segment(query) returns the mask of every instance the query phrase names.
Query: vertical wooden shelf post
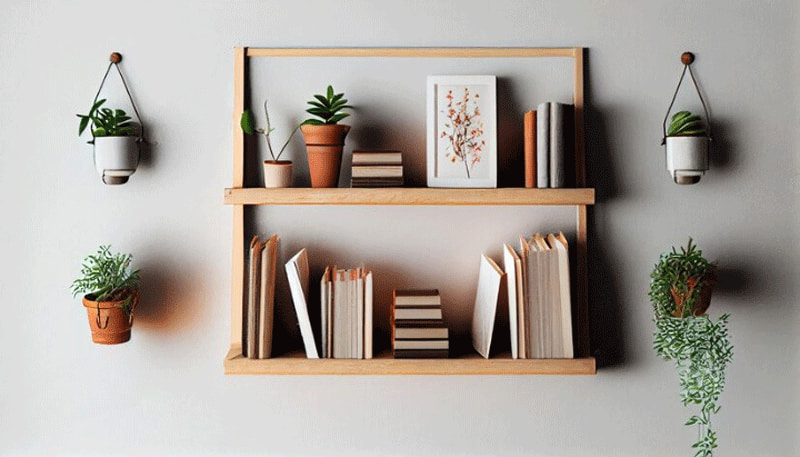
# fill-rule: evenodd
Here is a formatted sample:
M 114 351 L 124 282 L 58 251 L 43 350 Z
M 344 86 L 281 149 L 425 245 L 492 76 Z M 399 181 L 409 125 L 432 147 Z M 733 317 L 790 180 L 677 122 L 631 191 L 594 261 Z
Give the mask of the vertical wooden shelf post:
M 232 261 L 231 294 L 231 344 L 242 344 L 242 317 L 244 302 L 244 283 L 245 279 L 244 270 L 245 259 L 244 242 L 244 205 L 233 205 Z M 247 83 L 246 48 L 239 47 L 235 49 L 234 72 L 233 128 L 233 188 L 244 188 L 244 156 L 245 146 L 244 134 L 239 125 L 239 117 L 244 109 L 247 90 Z

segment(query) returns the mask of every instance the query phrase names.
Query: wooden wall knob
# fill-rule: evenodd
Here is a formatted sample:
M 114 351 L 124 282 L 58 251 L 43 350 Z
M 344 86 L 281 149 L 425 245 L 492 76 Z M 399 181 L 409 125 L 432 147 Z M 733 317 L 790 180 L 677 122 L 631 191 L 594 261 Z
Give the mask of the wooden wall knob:
M 110 61 L 117 64 L 121 62 L 122 58 L 122 56 L 121 54 L 117 52 L 113 52 L 110 56 Z
M 684 65 L 688 65 L 693 63 L 695 58 L 694 54 L 690 52 L 685 52 L 681 54 L 681 61 Z

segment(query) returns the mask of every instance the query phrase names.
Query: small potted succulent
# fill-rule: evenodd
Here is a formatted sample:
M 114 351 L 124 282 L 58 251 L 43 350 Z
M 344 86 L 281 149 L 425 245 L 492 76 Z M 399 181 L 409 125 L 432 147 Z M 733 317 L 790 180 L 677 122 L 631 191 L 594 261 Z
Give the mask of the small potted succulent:
M 666 146 L 666 167 L 676 184 L 693 184 L 698 182 L 709 166 L 709 146 L 710 138 L 707 134 L 707 128 L 700 116 L 687 111 L 679 111 L 671 118 L 664 142 Z
M 300 128 L 300 124 L 293 130 L 281 148 L 277 156 L 274 154 L 270 138 L 270 134 L 275 130 L 271 125 L 268 110 L 267 99 L 264 103 L 265 119 L 266 125 L 264 129 L 255 128 L 255 122 L 254 117 L 251 111 L 245 110 L 242 114 L 240 124 L 244 133 L 251 135 L 258 133 L 264 135 L 267 147 L 271 160 L 264 160 L 263 164 L 265 188 L 282 188 L 291 187 L 292 181 L 292 162 L 287 160 L 280 160 L 281 156 L 296 132 Z
M 690 238 L 688 245 L 678 251 L 673 247 L 671 252 L 662 253 L 651 275 L 649 297 L 653 305 L 655 326 L 654 345 L 657 354 L 666 361 L 674 361 L 678 372 L 681 391 L 680 395 L 684 406 L 699 405 L 699 412 L 686 421 L 686 425 L 698 427 L 698 440 L 693 446 L 697 456 L 709 457 L 717 446 L 717 436 L 711 427 L 711 416 L 719 411 L 718 401 L 725 385 L 725 371 L 732 358 L 733 350 L 727 329 L 728 315 L 724 315 L 713 321 L 706 313 L 710 303 L 712 290 L 716 280 L 716 266 L 705 259 L 700 251 Z
M 337 124 L 350 114 L 341 111 L 345 109 L 353 109 L 347 103 L 343 93 L 336 94 L 329 84 L 325 96 L 316 94 L 313 100 L 306 102 L 312 106 L 305 111 L 313 116 L 302 123 L 301 129 L 306 144 L 311 182 L 312 187 L 318 188 L 327 187 L 337 187 L 345 137 L 350 130 L 350 126 Z
M 89 125 L 93 138 L 90 142 L 94 147 L 94 158 L 96 169 L 105 184 L 124 184 L 137 169 L 139 158 L 139 147 L 142 139 L 138 134 L 140 126 L 131 120 L 124 110 L 106 108 L 102 106 L 107 100 L 102 98 L 93 105 L 87 114 L 79 114 L 79 137 Z
M 72 295 L 84 294 L 82 301 L 87 311 L 93 342 L 100 344 L 117 344 L 127 342 L 130 338 L 134 313 L 139 297 L 139 270 L 131 270 L 131 254 L 110 253 L 110 246 L 101 246 L 96 253 L 87 256 L 83 262 L 80 275 L 72 284 Z

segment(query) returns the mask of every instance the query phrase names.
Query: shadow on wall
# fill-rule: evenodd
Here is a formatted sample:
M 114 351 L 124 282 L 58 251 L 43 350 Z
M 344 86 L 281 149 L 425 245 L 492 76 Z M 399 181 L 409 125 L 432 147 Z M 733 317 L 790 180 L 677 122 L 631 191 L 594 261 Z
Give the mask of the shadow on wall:
M 145 259 L 137 265 L 141 270 L 141 296 L 135 317 L 135 325 L 138 330 L 162 333 L 182 331 L 189 327 L 198 319 L 200 311 L 198 305 L 197 291 L 202 290 L 199 283 L 202 275 L 191 267 L 190 263 L 173 264 L 167 259 L 152 257 Z
M 592 68 L 590 51 L 586 49 L 585 60 L 584 110 L 585 154 L 586 171 L 588 185 L 595 187 L 596 197 L 596 206 L 590 208 L 588 215 L 589 238 L 588 249 L 588 278 L 589 324 L 591 353 L 595 356 L 598 368 L 624 364 L 624 317 L 627 313 L 622 309 L 623 305 L 619 297 L 619 278 L 608 255 L 604 236 L 607 232 L 603 226 L 602 204 L 619 196 L 619 190 L 613 160 L 608 141 L 608 133 L 602 111 L 592 105 L 592 90 L 590 73 L 588 69 Z

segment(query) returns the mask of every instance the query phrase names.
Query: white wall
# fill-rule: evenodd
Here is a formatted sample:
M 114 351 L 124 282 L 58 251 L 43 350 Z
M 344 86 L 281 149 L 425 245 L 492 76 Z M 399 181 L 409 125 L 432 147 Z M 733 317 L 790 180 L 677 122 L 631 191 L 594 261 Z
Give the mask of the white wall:
M 695 431 L 681 425 L 690 413 L 680 406 L 675 369 L 653 355 L 651 309 L 646 297 L 649 271 L 660 252 L 693 236 L 710 258 L 718 259 L 724 273 L 712 312 L 730 312 L 735 355 L 718 420 L 721 456 L 800 455 L 798 388 L 798 237 L 798 11 L 793 2 L 718 2 L 517 2 L 513 1 L 371 2 L 198 2 L 4 1 L 0 20 L 0 166 L 3 215 L 0 295 L 5 308 L 0 325 L 0 455 L 414 455 L 661 456 L 688 455 Z M 587 46 L 587 148 L 590 179 L 599 193 L 592 224 L 592 332 L 598 358 L 607 365 L 594 377 L 224 377 L 221 362 L 228 342 L 231 209 L 222 205 L 222 189 L 231 183 L 232 48 L 236 46 Z M 89 147 L 76 137 L 76 113 L 87 109 L 111 50 L 125 54 L 124 68 L 156 146 L 144 165 L 124 187 L 104 187 L 94 173 Z M 116 348 L 91 345 L 83 311 L 68 289 L 83 256 L 101 242 L 132 253 L 144 271 L 144 300 L 131 343 Z M 679 187 L 669 182 L 660 146 L 660 122 L 680 70 L 678 55 L 687 48 L 697 53 L 696 71 L 712 108 L 716 135 L 713 169 L 697 186 Z M 324 213 L 295 220 L 296 225 L 325 224 Z M 453 214 L 453 224 L 466 224 L 475 213 Z

